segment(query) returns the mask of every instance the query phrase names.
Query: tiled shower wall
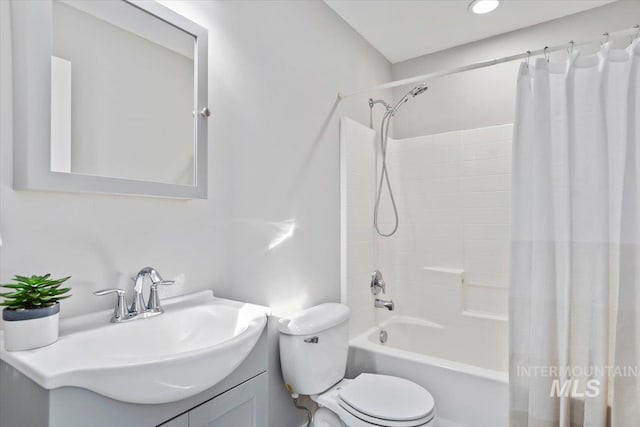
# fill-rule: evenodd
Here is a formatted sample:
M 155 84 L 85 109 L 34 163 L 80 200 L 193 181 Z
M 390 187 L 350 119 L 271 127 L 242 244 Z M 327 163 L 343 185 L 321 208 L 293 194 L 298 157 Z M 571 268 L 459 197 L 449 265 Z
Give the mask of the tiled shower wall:
M 461 310 L 463 314 L 506 318 L 507 300 L 509 228 L 509 205 L 511 177 L 511 147 L 512 125 L 451 132 L 395 141 L 396 149 L 395 174 L 401 225 L 396 240 L 396 279 L 408 309 L 417 298 L 406 287 L 438 285 L 437 281 L 448 282 L 457 277 L 461 287 Z M 412 314 L 423 314 L 420 305 Z
M 376 324 L 388 314 L 371 309 L 372 300 L 366 285 L 372 268 L 380 268 L 387 279 L 389 294 L 396 301 L 396 314 L 423 318 L 450 326 L 475 327 L 483 324 L 482 330 L 495 329 L 506 332 L 509 228 L 509 211 L 512 125 L 507 125 L 451 132 L 400 140 L 389 140 L 388 165 L 400 216 L 400 228 L 394 237 L 379 240 L 379 255 L 376 263 L 372 227 L 372 213 L 374 196 L 375 136 L 373 131 L 350 120 L 346 125 L 349 135 L 343 148 L 343 187 L 346 191 L 346 298 L 354 313 L 351 333 L 357 334 Z M 384 224 L 389 224 L 388 198 L 385 202 Z

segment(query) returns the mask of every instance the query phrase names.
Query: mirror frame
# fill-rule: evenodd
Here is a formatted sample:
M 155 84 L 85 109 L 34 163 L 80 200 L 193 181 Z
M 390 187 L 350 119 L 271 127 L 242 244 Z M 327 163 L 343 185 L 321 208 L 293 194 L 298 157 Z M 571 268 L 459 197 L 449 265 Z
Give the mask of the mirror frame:
M 195 185 L 184 185 L 51 171 L 50 165 L 51 151 L 51 65 L 52 43 L 52 1 L 31 1 L 11 0 L 14 119 L 13 170 L 13 188 L 17 190 L 38 190 L 129 195 L 156 196 L 174 198 L 207 199 L 207 178 L 208 150 L 207 117 L 200 113 L 207 108 L 208 84 L 208 34 L 206 29 L 162 5 L 153 1 L 121 0 L 132 6 L 142 10 L 195 37 L 194 91 L 196 111 L 194 123 L 195 147 Z

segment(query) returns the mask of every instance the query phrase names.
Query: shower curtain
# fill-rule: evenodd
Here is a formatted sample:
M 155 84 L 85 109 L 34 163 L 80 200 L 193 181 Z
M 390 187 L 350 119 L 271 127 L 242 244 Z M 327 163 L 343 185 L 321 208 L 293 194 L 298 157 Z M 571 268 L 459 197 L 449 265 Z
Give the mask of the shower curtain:
M 565 63 L 549 63 L 544 59 L 520 67 L 514 132 L 510 282 L 510 427 L 540 427 L 599 426 L 628 427 L 640 425 L 640 243 L 640 73 L 639 69 L 640 45 L 637 41 L 625 49 L 615 49 L 605 43 L 597 55 L 587 56 L 573 52 Z

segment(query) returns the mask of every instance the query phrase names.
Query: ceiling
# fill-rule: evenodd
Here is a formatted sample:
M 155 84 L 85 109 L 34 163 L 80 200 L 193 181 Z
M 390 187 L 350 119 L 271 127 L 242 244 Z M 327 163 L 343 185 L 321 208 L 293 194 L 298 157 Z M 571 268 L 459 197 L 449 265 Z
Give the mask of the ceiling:
M 396 63 L 419 56 L 555 19 L 607 4 L 616 0 L 506 0 L 493 12 L 486 15 L 475 15 L 467 10 L 471 0 L 324 0 L 328 5 L 392 63 Z

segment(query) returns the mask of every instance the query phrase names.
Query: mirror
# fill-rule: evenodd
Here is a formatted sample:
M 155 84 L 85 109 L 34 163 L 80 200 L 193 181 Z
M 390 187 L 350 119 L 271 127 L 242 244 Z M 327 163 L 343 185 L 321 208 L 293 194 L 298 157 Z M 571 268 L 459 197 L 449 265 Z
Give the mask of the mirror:
M 78 0 L 52 0 L 39 2 L 12 2 L 12 14 L 16 27 L 13 34 L 14 52 L 24 52 L 14 57 L 14 95 L 25 99 L 23 113 L 16 117 L 15 164 L 14 188 L 21 189 L 98 192 L 192 198 L 206 198 L 206 120 L 208 113 L 206 106 L 206 30 L 158 3 L 119 0 L 98 2 Z M 36 111 L 49 120 L 25 120 Z
M 51 171 L 76 173 L 188 185 L 194 184 L 194 74 L 195 40 L 193 36 L 123 2 L 94 2 L 53 0 L 52 16 Z

